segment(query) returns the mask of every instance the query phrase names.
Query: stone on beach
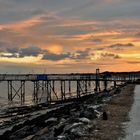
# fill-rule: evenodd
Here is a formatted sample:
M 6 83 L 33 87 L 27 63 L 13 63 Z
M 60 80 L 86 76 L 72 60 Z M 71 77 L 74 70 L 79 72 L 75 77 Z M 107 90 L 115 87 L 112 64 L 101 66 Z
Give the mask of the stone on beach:
M 79 118 L 79 121 L 85 124 L 90 124 L 91 121 L 87 118 Z
M 59 119 L 55 118 L 50 118 L 46 120 L 45 119 L 45 124 L 48 125 L 58 122 L 56 121 Z

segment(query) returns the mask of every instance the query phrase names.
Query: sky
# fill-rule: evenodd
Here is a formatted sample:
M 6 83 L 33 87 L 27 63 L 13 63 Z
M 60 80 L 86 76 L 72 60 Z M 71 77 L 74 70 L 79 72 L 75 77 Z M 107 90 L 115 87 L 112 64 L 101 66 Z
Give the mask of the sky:
M 29 73 L 64 73 L 95 72 L 96 68 L 100 68 L 103 71 L 140 71 L 140 0 L 0 0 L 0 73 Z

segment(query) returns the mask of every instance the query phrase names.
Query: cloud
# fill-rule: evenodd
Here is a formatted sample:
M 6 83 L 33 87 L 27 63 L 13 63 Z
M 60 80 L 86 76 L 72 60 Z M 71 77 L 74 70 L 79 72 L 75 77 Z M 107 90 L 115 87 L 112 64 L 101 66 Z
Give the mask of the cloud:
M 118 43 L 116 44 L 114 44 L 107 47 L 108 48 L 110 48 L 121 49 L 125 48 L 134 47 L 135 45 L 131 43 L 124 44 Z
M 43 57 L 42 59 L 45 60 L 57 61 L 61 60 L 70 59 L 74 60 L 78 61 L 76 60 L 86 59 L 90 58 L 90 53 L 91 49 L 89 48 L 86 49 L 82 51 L 79 51 L 81 50 L 71 53 L 70 52 L 57 54 L 49 52 L 50 51 L 46 51 L 46 52 Z
M 140 64 L 140 61 L 127 61 L 128 64 Z
M 17 53 L 18 52 L 18 48 L 17 45 L 11 42 L 5 41 L 0 41 L 0 53 L 8 52 L 9 53 Z
M 90 54 L 91 50 L 92 49 L 88 48 L 83 51 L 76 51 L 74 55 L 73 53 L 72 59 L 76 59 L 77 60 L 82 59 L 86 59 L 90 58 Z
M 42 46 L 42 48 L 46 49 L 50 52 L 58 54 L 63 52 L 63 46 L 58 44 L 50 44 Z
M 35 9 L 27 10 L 29 9 L 23 10 L 17 10 L 17 11 L 12 9 L 8 10 L 7 8 L 7 11 L 1 12 L 0 15 L 1 16 L 0 23 L 4 23 L 2 24 L 6 23 L 10 23 L 17 22 L 32 18 L 33 17 L 41 15 L 45 13 L 43 10 Z M 7 17 L 9 18 L 6 18 Z
M 128 1 L 129 0 L 126 0 L 122 1 L 116 4 L 114 2 L 114 5 L 110 4 L 105 4 L 101 6 L 100 5 L 98 6 L 94 6 L 94 9 L 93 6 L 86 7 L 89 9 L 87 10 L 81 10 L 79 14 L 85 18 L 86 19 L 90 19 L 88 18 L 95 19 L 105 20 L 114 19 L 119 19 L 121 18 L 122 20 L 126 18 L 132 18 L 132 20 L 135 16 L 135 18 L 139 18 L 140 17 L 139 14 L 139 10 L 140 12 L 139 6 L 140 4 L 138 0 L 134 0 L 134 2 Z M 115 1 L 117 0 L 113 0 Z M 77 10 L 79 10 L 78 8 Z
M 32 56 L 36 56 L 37 58 L 38 55 L 42 53 L 42 49 L 36 46 L 32 46 L 25 48 L 21 48 L 18 53 L 19 53 L 19 57 Z
M 106 58 L 110 58 L 117 59 L 121 58 L 118 54 L 108 53 L 101 53 L 101 57 Z
M 104 40 L 97 38 L 93 38 L 92 41 L 96 43 L 100 43 Z
M 1 54 L 0 57 L 11 58 L 18 58 L 18 55 L 16 54 Z
M 36 57 L 44 52 L 43 51 L 41 48 L 40 48 L 36 46 L 30 46 L 25 48 L 13 47 L 8 47 L 10 46 L 6 47 L 8 48 L 2 47 L 2 51 L 0 52 L 2 53 L 1 56 L 1 57 L 14 58 L 21 57 L 32 56 Z
M 44 54 L 44 55 L 42 59 L 45 60 L 57 61 L 66 59 L 71 57 L 71 54 L 70 53 L 66 53 L 58 54 L 52 53 L 48 51 Z
M 6 50 L 8 53 L 15 54 L 19 52 L 19 48 L 15 47 L 13 48 L 7 48 Z
M 39 57 L 37 56 L 42 55 L 42 60 L 58 61 L 68 59 L 74 60 L 78 61 L 76 60 L 86 59 L 90 59 L 91 51 L 91 49 L 89 48 L 84 49 L 86 50 L 78 50 L 74 52 L 69 52 L 57 51 L 53 51 L 50 49 L 41 48 L 37 46 L 31 46 L 23 48 L 17 47 L 12 47 L 6 46 L 8 47 L 2 47 L 2 49 L 0 57 L 11 58 L 21 58 L 33 56 L 34 57 Z
M 138 37 L 140 37 L 140 32 L 139 32 L 135 35 Z

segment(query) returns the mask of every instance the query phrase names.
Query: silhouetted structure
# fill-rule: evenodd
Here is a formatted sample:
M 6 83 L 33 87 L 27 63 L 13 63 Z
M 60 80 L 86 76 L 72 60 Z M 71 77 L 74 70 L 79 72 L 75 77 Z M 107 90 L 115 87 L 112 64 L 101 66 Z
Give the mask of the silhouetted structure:
M 102 91 L 107 91 L 118 86 L 129 82 L 130 83 L 136 82 L 140 77 L 140 72 L 123 72 L 119 73 L 109 72 L 100 73 L 99 69 L 97 69 L 95 73 L 65 74 L 38 74 L 18 75 L 10 74 L 0 75 L 0 81 L 7 81 L 8 85 L 8 99 L 11 103 L 17 96 L 21 100 L 21 104 L 25 102 L 26 88 L 26 82 L 30 80 L 33 84 L 33 101 L 37 103 L 40 101 L 39 93 L 41 93 L 41 95 L 46 95 L 47 101 L 48 104 L 54 102 L 59 101 L 63 101 L 68 99 L 77 98 L 90 94 L 98 93 Z M 18 82 L 19 88 L 15 88 L 14 82 Z M 59 86 L 60 88 L 60 94 L 58 94 L 57 88 L 55 88 Z M 71 90 L 73 89 L 73 85 L 76 85 L 75 91 Z

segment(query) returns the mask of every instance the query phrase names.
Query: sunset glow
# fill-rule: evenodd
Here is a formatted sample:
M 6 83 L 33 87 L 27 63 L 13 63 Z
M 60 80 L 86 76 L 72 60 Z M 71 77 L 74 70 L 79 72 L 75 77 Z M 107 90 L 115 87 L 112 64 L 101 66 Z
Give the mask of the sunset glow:
M 0 9 L 0 64 L 1 62 L 0 71 L 1 72 L 7 71 L 9 74 L 14 65 L 20 69 L 22 66 L 22 72 L 28 72 L 23 68 L 27 69 L 26 65 L 29 64 L 28 66 L 29 72 L 32 66 L 36 72 L 42 72 L 44 68 L 49 73 L 89 72 L 95 72 L 95 69 L 99 67 L 104 71 L 108 70 L 111 71 L 138 71 L 140 68 L 140 14 L 140 2 L 136 0 L 133 1 L 127 0 L 122 1 L 118 0 L 86 0 L 88 1 L 80 0 L 62 0 L 58 1 L 54 0 L 49 1 L 43 0 L 15 1 L 17 0 L 0 0 L 0 7 L 5 7 Z M 6 64 L 10 64 L 10 66 L 7 70 Z

